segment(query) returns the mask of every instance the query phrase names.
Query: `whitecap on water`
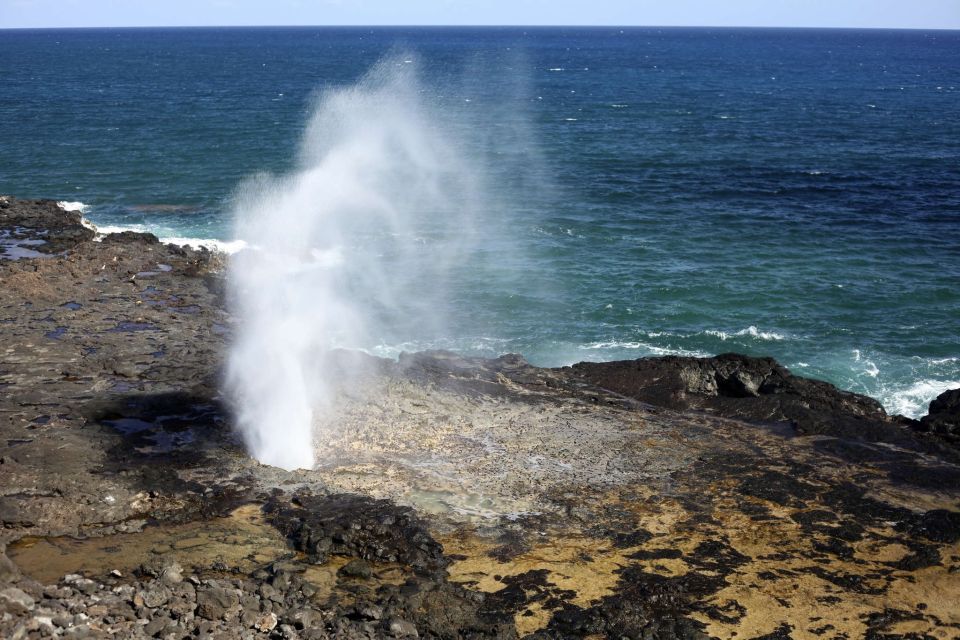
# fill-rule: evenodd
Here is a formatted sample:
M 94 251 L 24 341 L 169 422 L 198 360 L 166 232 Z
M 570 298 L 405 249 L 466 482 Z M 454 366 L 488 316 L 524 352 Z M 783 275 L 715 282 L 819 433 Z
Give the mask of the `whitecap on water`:
M 77 201 L 58 201 L 57 203 L 60 208 L 66 211 L 76 211 L 82 213 L 86 212 L 89 207 L 85 203 Z
M 642 355 L 652 355 L 656 356 L 671 355 L 675 355 L 695 357 L 709 357 L 710 354 L 701 351 L 685 349 L 677 347 L 663 347 L 639 341 L 613 341 L 603 341 L 579 345 L 579 350 L 596 351 L 611 351 L 615 353 L 619 351 L 642 351 Z
M 706 330 L 701 333 L 718 338 L 723 341 L 736 337 L 748 336 L 763 341 L 781 341 L 786 339 L 786 335 L 771 331 L 761 331 L 755 325 L 751 325 L 746 328 L 733 332 L 728 332 L 720 330 Z

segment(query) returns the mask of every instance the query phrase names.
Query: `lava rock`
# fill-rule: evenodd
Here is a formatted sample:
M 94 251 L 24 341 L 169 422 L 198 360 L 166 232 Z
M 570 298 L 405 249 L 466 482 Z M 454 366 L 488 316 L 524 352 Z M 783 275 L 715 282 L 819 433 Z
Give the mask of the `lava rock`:
M 354 494 L 335 494 L 327 496 L 299 495 L 291 503 L 275 500 L 267 505 L 268 516 L 280 530 L 287 534 L 297 549 L 312 555 L 315 562 L 322 564 L 330 554 L 344 555 L 371 561 L 398 562 L 411 566 L 415 571 L 426 573 L 442 572 L 449 562 L 443 554 L 441 545 L 435 541 L 411 508 L 399 506 L 388 500 L 378 500 Z
M 960 389 L 952 389 L 941 394 L 930 403 L 928 414 L 921 419 L 920 423 L 924 429 L 960 445 Z
M 84 220 L 78 211 L 66 211 L 54 200 L 25 200 L 3 197 L 0 200 L 0 227 L 16 229 L 16 236 L 31 240 L 43 240 L 42 244 L 31 245 L 30 248 L 38 252 L 53 255 L 73 248 L 94 238 L 96 232 L 90 227 L 84 225 Z
M 652 405 L 680 411 L 703 410 L 725 417 L 764 423 L 787 422 L 800 435 L 816 434 L 894 444 L 915 450 L 943 452 L 942 445 L 924 440 L 912 430 L 920 424 L 905 418 L 888 416 L 880 403 L 869 397 L 841 390 L 827 382 L 796 376 L 772 358 L 761 358 L 730 353 L 707 358 L 671 356 L 601 363 L 582 362 L 565 369 L 576 380 Z

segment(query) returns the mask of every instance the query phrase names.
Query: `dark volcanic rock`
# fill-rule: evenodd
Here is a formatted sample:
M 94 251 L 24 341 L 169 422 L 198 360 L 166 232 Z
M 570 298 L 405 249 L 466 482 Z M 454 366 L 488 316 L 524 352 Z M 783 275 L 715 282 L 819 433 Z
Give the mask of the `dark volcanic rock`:
M 128 245 L 132 243 L 140 243 L 150 245 L 154 245 L 159 244 L 159 240 L 154 234 L 148 233 L 143 233 L 131 231 L 124 231 L 110 234 L 103 237 L 102 242 L 106 245 Z
M 274 523 L 291 538 L 296 548 L 313 556 L 315 561 L 322 563 L 332 554 L 356 557 L 360 559 L 404 563 L 419 572 L 434 573 L 442 571 L 448 561 L 443 555 L 442 548 L 430 535 L 412 509 L 399 506 L 387 500 L 378 500 L 354 494 L 342 494 L 330 496 L 297 496 L 292 507 L 276 502 L 270 506 Z
M 930 403 L 928 414 L 920 420 L 921 427 L 954 443 L 960 444 L 960 389 L 952 389 L 941 394 Z
M 66 211 L 53 200 L 18 200 L 0 195 L 0 229 L 4 229 L 10 240 L 42 241 L 42 245 L 30 242 L 26 245 L 32 250 L 46 254 L 56 254 L 73 248 L 82 243 L 92 240 L 95 234 L 93 229 L 83 224 L 81 213 L 74 211 Z
M 570 369 L 574 377 L 607 390 L 653 405 L 678 410 L 700 409 L 723 416 L 757 422 L 789 422 L 799 435 L 817 434 L 895 444 L 915 449 L 941 449 L 937 444 L 923 441 L 907 427 L 913 422 L 903 418 L 888 416 L 879 402 L 865 396 L 840 390 L 830 383 L 797 376 L 771 358 L 760 358 L 731 353 L 708 358 L 671 356 L 602 363 L 578 363 Z

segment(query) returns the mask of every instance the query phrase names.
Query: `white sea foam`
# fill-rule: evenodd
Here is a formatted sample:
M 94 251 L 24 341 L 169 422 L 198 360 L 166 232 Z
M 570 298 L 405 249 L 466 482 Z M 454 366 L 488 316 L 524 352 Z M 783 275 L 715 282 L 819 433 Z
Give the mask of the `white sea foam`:
M 63 210 L 68 211 L 76 211 L 82 213 L 86 212 L 89 207 L 82 202 L 76 201 L 58 201 L 57 203 Z
M 168 236 L 162 235 L 158 237 L 162 243 L 190 247 L 196 249 L 202 247 L 212 251 L 216 251 L 228 254 L 233 254 L 249 246 L 244 240 L 221 240 L 217 239 L 177 236 Z M 90 225 L 97 233 L 94 241 L 101 241 L 106 235 L 131 231 L 138 233 L 153 233 L 157 235 L 169 229 L 159 229 L 150 225 L 140 224 L 112 225 L 94 225 Z
M 734 337 L 748 336 L 754 338 L 765 341 L 780 341 L 784 340 L 788 337 L 776 332 L 759 330 L 756 326 L 752 325 L 744 329 L 733 332 L 728 332 L 717 330 L 706 330 L 701 333 L 715 337 L 723 341 L 726 341 Z
M 880 373 L 880 369 L 876 362 L 863 354 L 860 349 L 853 349 L 851 352 L 853 359 L 855 375 L 859 377 L 867 377 L 877 379 Z
M 620 341 L 613 340 L 609 341 L 600 341 L 581 345 L 577 348 L 581 350 L 596 351 L 600 350 L 607 351 L 641 351 L 645 355 L 676 355 L 696 357 L 707 357 L 711 354 L 702 351 L 685 349 L 677 347 L 663 347 L 640 341 Z
M 238 240 L 226 241 L 213 239 L 184 237 L 163 237 L 159 240 L 166 244 L 173 244 L 181 246 L 187 246 L 195 249 L 203 247 L 209 250 L 229 254 L 233 254 L 249 246 L 245 240 Z
M 960 380 L 945 380 L 923 379 L 908 385 L 887 390 L 881 394 L 880 401 L 889 414 L 898 414 L 917 419 L 928 413 L 929 403 L 939 395 L 947 390 L 960 387 Z
M 95 225 L 95 228 L 98 233 L 97 240 L 101 240 L 103 236 L 115 233 L 121 233 L 129 231 L 141 233 L 146 232 L 150 232 L 150 228 L 145 225 L 139 224 L 131 224 L 127 225 Z
M 431 350 L 446 350 L 464 354 L 478 355 L 484 357 L 496 357 L 511 351 L 511 343 L 509 339 L 486 336 L 465 336 L 456 338 L 443 338 L 432 340 L 407 341 L 396 343 L 382 343 L 370 348 L 361 349 L 362 351 L 378 357 L 396 359 L 400 354 Z

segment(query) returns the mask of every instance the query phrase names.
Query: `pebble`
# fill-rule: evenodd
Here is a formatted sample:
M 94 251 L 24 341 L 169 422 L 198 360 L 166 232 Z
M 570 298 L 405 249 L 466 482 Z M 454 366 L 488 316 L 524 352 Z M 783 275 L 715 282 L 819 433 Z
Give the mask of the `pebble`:
M 257 630 L 261 632 L 268 632 L 273 630 L 278 625 L 278 619 L 276 614 L 271 612 L 258 617 L 254 625 Z

